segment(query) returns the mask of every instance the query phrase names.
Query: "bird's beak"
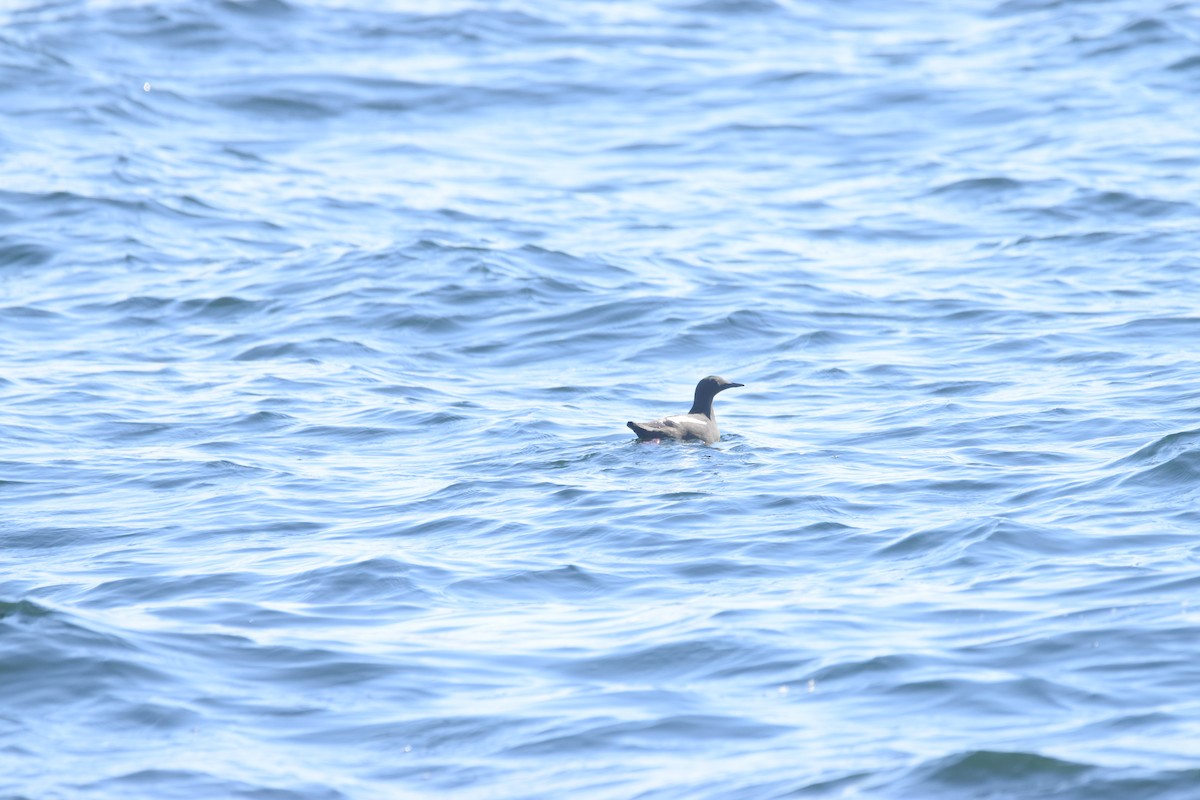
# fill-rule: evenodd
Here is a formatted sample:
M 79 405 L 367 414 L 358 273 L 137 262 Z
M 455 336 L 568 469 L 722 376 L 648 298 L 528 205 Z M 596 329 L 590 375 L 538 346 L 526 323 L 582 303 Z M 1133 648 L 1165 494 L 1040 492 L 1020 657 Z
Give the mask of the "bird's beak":
M 732 388 L 743 387 L 744 385 L 745 384 L 737 383 L 729 383 L 725 388 Z

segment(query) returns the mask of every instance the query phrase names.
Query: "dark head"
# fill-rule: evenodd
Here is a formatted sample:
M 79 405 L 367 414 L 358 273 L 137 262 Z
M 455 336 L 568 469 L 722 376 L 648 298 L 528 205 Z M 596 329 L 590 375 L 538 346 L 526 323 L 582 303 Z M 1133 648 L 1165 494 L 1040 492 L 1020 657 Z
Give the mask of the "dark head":
M 689 413 L 702 413 L 712 418 L 712 401 L 716 394 L 730 388 L 742 387 L 743 384 L 731 382 L 719 376 L 708 376 L 700 381 L 696 386 L 693 406 Z

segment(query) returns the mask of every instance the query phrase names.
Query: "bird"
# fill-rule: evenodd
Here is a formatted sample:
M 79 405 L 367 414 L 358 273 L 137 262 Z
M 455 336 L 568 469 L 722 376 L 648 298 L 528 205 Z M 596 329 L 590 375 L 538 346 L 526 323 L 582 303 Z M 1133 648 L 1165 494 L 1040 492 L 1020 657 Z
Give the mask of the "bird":
M 641 441 L 665 440 L 698 440 L 708 444 L 718 441 L 720 436 L 713 407 L 713 400 L 716 394 L 730 388 L 743 387 L 741 383 L 731 382 L 719 376 L 711 375 L 700 380 L 696 387 L 692 407 L 686 414 L 674 415 L 643 423 L 627 422 L 627 426 L 635 432 Z

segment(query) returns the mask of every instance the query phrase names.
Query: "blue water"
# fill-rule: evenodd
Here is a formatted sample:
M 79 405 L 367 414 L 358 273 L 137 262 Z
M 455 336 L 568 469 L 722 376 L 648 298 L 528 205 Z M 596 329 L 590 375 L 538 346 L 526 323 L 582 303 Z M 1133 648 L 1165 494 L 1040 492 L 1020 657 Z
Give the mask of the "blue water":
M 0 798 L 1073 798 L 1200 798 L 1200 211 L 1196 114 L 1200 77 L 1200 6 L 1168 0 L 545 2 L 14 2 L 0 8 Z M 747 385 L 719 396 L 720 443 L 637 445 L 623 423 L 687 410 L 696 380 L 713 373 Z

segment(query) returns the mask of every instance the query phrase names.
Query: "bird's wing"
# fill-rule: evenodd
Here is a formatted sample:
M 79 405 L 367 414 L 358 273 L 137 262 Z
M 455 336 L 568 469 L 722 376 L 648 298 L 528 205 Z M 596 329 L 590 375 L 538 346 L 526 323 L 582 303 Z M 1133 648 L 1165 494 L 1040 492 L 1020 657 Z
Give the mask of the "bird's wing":
M 641 423 L 627 423 L 642 439 L 653 438 L 686 439 L 705 439 L 707 427 L 707 420 L 700 419 L 693 415 L 677 415 Z

